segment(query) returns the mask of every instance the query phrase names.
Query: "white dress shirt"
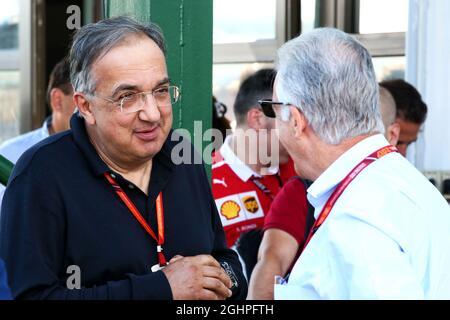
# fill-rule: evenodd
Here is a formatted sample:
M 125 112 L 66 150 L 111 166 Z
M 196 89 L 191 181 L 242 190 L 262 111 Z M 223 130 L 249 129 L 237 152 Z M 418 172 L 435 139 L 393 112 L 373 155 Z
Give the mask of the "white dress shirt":
M 328 217 L 312 238 L 310 242 L 294 266 L 287 285 L 275 285 L 275 299 L 450 299 L 450 251 L 448 247 L 450 240 L 450 207 L 435 187 L 399 153 L 391 153 L 373 162 L 354 179 L 336 202 Z M 382 135 L 375 135 L 358 143 L 336 160 L 314 183 L 308 190 L 308 199 L 315 209 L 316 219 L 335 188 L 357 164 L 370 154 L 389 144 Z

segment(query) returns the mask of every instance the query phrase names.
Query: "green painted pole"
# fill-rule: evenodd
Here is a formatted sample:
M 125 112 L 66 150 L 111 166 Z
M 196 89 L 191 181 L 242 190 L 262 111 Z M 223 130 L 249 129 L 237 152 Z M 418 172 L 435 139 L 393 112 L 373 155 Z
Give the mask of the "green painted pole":
M 9 177 L 10 176 L 14 166 L 12 162 L 0 155 L 0 184 L 6 186 L 8 181 Z
M 105 0 L 104 3 L 106 17 L 112 17 L 122 15 L 130 16 L 141 22 L 146 22 L 150 21 L 151 0 Z

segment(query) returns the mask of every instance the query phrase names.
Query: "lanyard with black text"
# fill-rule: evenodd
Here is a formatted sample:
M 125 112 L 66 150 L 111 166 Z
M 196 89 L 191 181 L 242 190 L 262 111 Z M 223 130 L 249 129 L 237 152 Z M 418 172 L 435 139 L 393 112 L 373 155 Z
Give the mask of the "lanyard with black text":
M 320 214 L 314 224 L 309 233 L 308 237 L 305 242 L 303 249 L 304 250 L 315 233 L 325 221 L 329 215 L 334 205 L 338 199 L 342 194 L 348 186 L 356 177 L 360 173 L 368 166 L 375 161 L 379 159 L 384 156 L 393 152 L 398 152 L 397 148 L 391 145 L 382 148 L 374 152 L 368 156 L 357 165 L 344 179 L 337 187 L 328 200 Z
M 117 194 L 127 207 L 136 219 L 144 229 L 157 243 L 157 250 L 159 265 L 156 265 L 151 268 L 153 272 L 157 271 L 161 269 L 167 265 L 167 261 L 163 253 L 163 245 L 165 240 L 164 235 L 164 214 L 162 197 L 162 193 L 160 192 L 156 200 L 156 212 L 157 218 L 158 236 L 157 238 L 154 232 L 145 220 L 139 211 L 120 186 L 112 177 L 109 173 L 104 173 L 105 177 L 112 186 Z
M 261 178 L 254 176 L 253 175 L 250 179 L 255 186 L 268 197 L 269 197 L 272 202 L 274 200 L 274 196 L 271 190 L 262 183 Z M 280 177 L 277 173 L 276 176 L 280 189 L 282 186 L 282 182 Z

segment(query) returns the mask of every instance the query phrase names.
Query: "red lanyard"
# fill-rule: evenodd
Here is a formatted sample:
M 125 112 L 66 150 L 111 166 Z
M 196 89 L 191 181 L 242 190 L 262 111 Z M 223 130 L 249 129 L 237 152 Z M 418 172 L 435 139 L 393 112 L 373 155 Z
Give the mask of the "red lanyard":
M 315 233 L 325 221 L 329 215 L 335 203 L 345 190 L 348 186 L 356 177 L 360 173 L 368 166 L 375 161 L 384 156 L 390 153 L 394 152 L 398 152 L 397 148 L 391 145 L 382 148 L 374 152 L 368 156 L 357 165 L 345 178 L 337 187 L 328 200 L 318 218 L 315 222 L 310 232 L 303 248 L 304 250 Z
M 164 236 L 164 214 L 162 197 L 162 193 L 160 192 L 156 200 L 156 209 L 158 232 L 158 236 L 157 238 L 154 232 L 145 220 L 139 211 L 123 190 L 119 185 L 112 177 L 109 173 L 104 173 L 106 178 L 113 187 L 115 191 L 120 198 L 128 208 L 133 215 L 138 221 L 145 230 L 157 243 L 157 250 L 159 262 L 159 267 L 163 267 L 167 265 L 167 261 L 163 253 Z

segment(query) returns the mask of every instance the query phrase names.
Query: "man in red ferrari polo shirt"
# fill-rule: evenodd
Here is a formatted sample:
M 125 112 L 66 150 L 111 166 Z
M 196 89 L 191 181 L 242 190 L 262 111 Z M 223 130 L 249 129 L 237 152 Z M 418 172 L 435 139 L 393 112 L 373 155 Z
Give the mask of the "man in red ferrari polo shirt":
M 274 131 L 274 121 L 264 116 L 258 104 L 258 100 L 271 96 L 273 82 L 275 75 L 274 69 L 262 69 L 244 80 L 239 90 L 234 106 L 234 111 L 237 123 L 237 129 L 233 134 L 228 136 L 219 151 L 213 155 L 212 179 L 212 190 L 226 235 L 228 246 L 232 247 L 241 234 L 247 231 L 262 228 L 265 216 L 268 212 L 274 198 L 286 180 L 295 174 L 292 163 L 283 147 L 279 143 Z

